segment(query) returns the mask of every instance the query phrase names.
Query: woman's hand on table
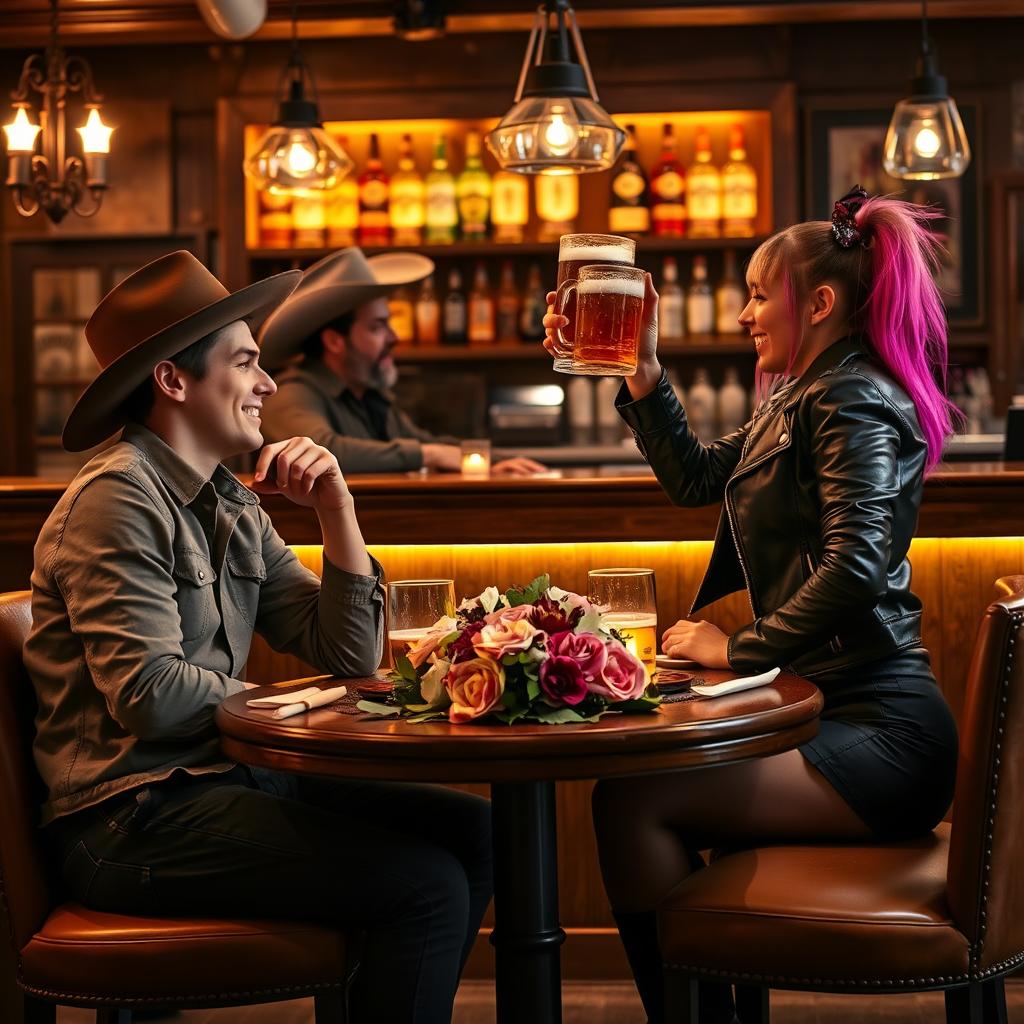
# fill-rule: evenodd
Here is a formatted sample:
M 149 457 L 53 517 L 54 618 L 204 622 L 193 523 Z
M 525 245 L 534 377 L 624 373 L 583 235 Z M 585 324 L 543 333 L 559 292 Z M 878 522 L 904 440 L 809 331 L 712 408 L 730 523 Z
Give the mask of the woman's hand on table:
M 515 456 L 495 463 L 491 468 L 492 474 L 496 476 L 515 476 L 519 477 L 530 476 L 547 471 L 547 467 L 540 463 L 524 456 Z
M 716 626 L 706 621 L 680 620 L 664 632 L 662 638 L 662 651 L 670 657 L 693 660 L 707 668 L 727 669 L 731 667 L 728 660 L 728 636 Z

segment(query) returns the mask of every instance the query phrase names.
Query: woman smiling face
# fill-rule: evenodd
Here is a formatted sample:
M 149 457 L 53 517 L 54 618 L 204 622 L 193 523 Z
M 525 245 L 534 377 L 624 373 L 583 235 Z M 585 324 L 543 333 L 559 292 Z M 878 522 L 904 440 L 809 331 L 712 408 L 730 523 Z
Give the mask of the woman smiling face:
M 753 341 L 758 360 L 757 365 L 761 373 L 772 374 L 785 373 L 790 367 L 796 335 L 793 318 L 782 282 L 777 276 L 773 281 L 760 281 L 748 278 L 749 300 L 739 317 L 739 322 L 749 333 Z

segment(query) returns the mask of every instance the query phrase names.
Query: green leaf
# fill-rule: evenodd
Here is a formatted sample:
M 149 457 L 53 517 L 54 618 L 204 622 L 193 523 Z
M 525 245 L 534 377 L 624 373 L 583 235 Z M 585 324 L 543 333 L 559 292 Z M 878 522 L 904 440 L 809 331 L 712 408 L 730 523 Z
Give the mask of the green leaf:
M 397 706 L 384 705 L 368 700 L 360 700 L 356 705 L 357 709 L 364 712 L 382 716 L 392 716 L 400 714 L 401 708 Z
M 400 677 L 409 682 L 415 682 L 417 678 L 416 670 L 411 663 L 406 655 L 402 654 L 398 659 L 396 663 L 396 669 Z
M 511 725 L 518 720 L 529 714 L 529 707 L 518 707 L 520 708 L 510 709 L 495 713 L 493 717 L 506 724 Z
M 641 697 L 634 700 L 619 702 L 609 706 L 608 710 L 625 713 L 636 713 L 649 712 L 655 710 L 661 703 L 661 699 L 660 695 L 651 696 L 648 691 Z
M 596 721 L 597 717 L 588 719 L 578 714 L 575 710 L 566 707 L 558 708 L 553 708 L 538 704 L 535 708 L 537 720 L 549 724 L 578 724 L 585 721 Z
M 447 720 L 448 715 L 446 710 L 433 709 L 431 710 L 408 716 L 407 720 L 416 723 L 420 723 L 435 720 Z
M 528 677 L 526 689 L 528 701 L 532 703 L 540 694 L 540 687 L 538 679 L 535 677 Z

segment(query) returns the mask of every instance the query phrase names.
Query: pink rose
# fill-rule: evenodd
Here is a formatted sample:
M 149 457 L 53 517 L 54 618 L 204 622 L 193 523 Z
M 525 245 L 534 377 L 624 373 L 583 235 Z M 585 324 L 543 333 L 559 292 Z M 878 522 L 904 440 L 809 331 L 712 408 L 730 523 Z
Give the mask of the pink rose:
M 451 701 L 449 720 L 453 723 L 464 723 L 487 714 L 499 705 L 504 689 L 504 671 L 501 665 L 489 658 L 475 658 L 452 666 L 444 681 Z
M 488 657 L 498 660 L 508 654 L 517 654 L 530 648 L 537 637 L 545 637 L 524 617 L 500 619 L 485 625 L 473 639 L 473 648 L 479 656 Z
M 531 618 L 533 609 L 531 605 L 525 604 L 512 607 L 505 607 L 487 614 L 484 618 L 485 623 L 490 624 L 502 622 L 513 622 Z
M 541 664 L 539 678 L 541 691 L 548 700 L 557 706 L 561 704 L 572 706 L 579 704 L 587 695 L 588 689 L 578 663 L 572 657 L 552 655 Z
M 590 690 L 611 701 L 621 701 L 639 698 L 644 693 L 647 683 L 646 673 L 641 662 L 618 642 L 612 641 L 607 644 L 606 649 L 607 660 L 600 677 L 590 684 Z
M 570 631 L 554 634 L 549 640 L 548 649 L 551 654 L 572 658 L 579 666 L 583 678 L 590 687 L 599 680 L 607 662 L 607 654 L 604 640 L 592 633 L 575 634 Z

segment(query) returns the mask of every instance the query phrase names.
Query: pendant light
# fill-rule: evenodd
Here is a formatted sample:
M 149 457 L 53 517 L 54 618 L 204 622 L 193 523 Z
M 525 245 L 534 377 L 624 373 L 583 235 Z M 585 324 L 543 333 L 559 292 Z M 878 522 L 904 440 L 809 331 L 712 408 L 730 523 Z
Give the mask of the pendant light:
M 911 82 L 911 96 L 898 102 L 889 125 L 883 149 L 883 166 L 889 175 L 908 180 L 929 180 L 961 176 L 966 171 L 971 159 L 970 148 L 955 100 L 948 93 L 946 78 L 938 72 L 936 57 L 928 36 L 926 0 L 922 0 L 922 48 L 915 75 Z
M 260 190 L 279 195 L 317 196 L 333 190 L 352 170 L 353 162 L 338 142 L 326 132 L 320 119 L 317 91 L 312 72 L 302 57 L 298 42 L 296 0 L 292 0 L 292 29 L 291 52 L 278 84 L 279 116 L 262 138 L 254 154 L 245 160 L 243 170 Z M 312 100 L 306 97 L 307 81 Z
M 529 174 L 567 174 L 606 170 L 616 162 L 626 136 L 600 105 L 573 9 L 567 0 L 547 0 L 538 7 L 520 74 L 513 106 L 487 138 L 487 145 L 503 169 Z M 577 59 L 570 56 L 570 34 Z

